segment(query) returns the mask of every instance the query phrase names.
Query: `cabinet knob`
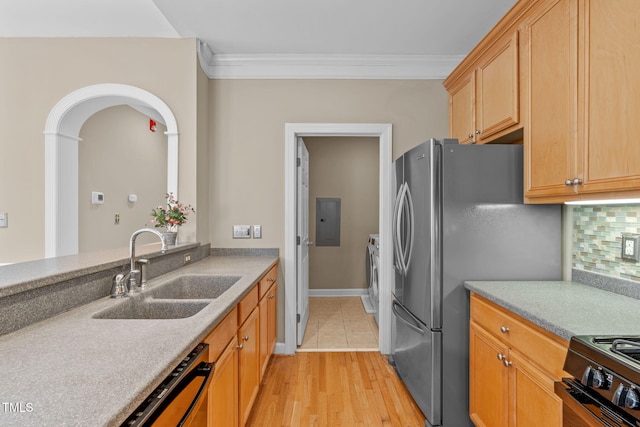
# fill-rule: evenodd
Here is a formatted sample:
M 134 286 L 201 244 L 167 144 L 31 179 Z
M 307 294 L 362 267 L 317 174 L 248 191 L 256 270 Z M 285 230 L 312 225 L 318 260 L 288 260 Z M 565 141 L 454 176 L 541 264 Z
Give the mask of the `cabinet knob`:
M 578 185 L 582 184 L 582 180 L 578 178 L 574 178 L 573 183 L 573 185 Z
M 275 297 L 275 295 L 271 294 L 267 297 L 270 299 L 274 299 Z
M 245 335 L 242 337 L 243 342 L 244 341 L 248 341 L 249 340 L 249 336 Z
M 573 183 L 571 179 L 567 179 L 565 182 L 566 187 L 567 186 L 569 186 L 573 185 Z
M 481 131 L 480 130 L 476 130 L 475 133 L 477 135 L 481 134 Z
M 502 326 L 501 325 L 500 330 L 503 333 L 508 333 L 510 329 L 508 328 L 510 327 Z
M 244 346 L 243 344 L 240 344 L 236 346 L 237 349 L 242 350 Z
M 500 361 L 502 361 L 506 359 L 506 356 L 502 354 L 498 353 L 497 355 L 497 359 Z
M 505 367 L 510 367 L 512 364 L 512 362 L 507 360 L 506 357 L 504 360 L 503 358 L 503 363 Z
M 469 139 L 472 139 L 473 137 L 473 133 L 469 133 L 468 136 Z
M 268 281 L 266 282 L 270 282 L 272 283 L 276 281 L 274 278 L 268 277 L 270 278 L 265 279 Z M 313 244 L 313 242 L 310 242 L 310 244 Z

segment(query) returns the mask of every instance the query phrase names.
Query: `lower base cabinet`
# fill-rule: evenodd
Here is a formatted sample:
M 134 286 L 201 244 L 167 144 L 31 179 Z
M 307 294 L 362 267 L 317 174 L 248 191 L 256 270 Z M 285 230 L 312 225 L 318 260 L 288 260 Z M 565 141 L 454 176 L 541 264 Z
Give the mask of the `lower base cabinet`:
M 238 424 L 238 361 L 237 338 L 233 337 L 229 344 L 215 364 L 215 367 L 209 390 L 209 411 L 208 415 L 210 427 L 236 427 Z
M 259 324 L 258 310 L 256 307 L 248 317 L 238 331 L 239 343 L 238 347 L 239 361 L 239 403 L 240 425 L 244 426 L 249 417 L 254 402 L 257 395 L 260 383 L 259 348 L 258 334 L 259 330 Z
M 276 294 L 277 266 L 271 269 L 247 294 L 204 340 L 209 346 L 209 361 L 215 364 L 213 375 L 208 392 L 208 427 L 244 427 L 249 417 L 254 403 L 259 391 L 260 384 L 276 342 Z M 258 292 L 261 287 L 265 292 Z
M 557 337 L 553 337 L 536 326 L 489 302 L 476 295 L 471 297 L 470 347 L 470 418 L 477 427 L 530 427 L 537 426 L 562 427 L 562 402 L 554 392 L 554 382 L 560 380 L 568 343 Z

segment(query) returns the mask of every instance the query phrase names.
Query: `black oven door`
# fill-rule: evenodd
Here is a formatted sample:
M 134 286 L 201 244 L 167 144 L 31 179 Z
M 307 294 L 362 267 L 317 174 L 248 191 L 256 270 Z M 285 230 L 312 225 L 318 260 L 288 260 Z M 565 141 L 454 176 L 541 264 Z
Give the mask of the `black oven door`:
M 554 387 L 556 395 L 560 397 L 563 403 L 563 427 L 599 427 L 603 426 L 612 427 L 636 427 L 635 421 L 628 419 L 627 415 L 621 411 L 617 412 L 607 402 L 603 402 L 599 396 L 595 396 L 587 391 L 580 383 L 572 379 L 565 378 L 560 382 L 556 382 Z

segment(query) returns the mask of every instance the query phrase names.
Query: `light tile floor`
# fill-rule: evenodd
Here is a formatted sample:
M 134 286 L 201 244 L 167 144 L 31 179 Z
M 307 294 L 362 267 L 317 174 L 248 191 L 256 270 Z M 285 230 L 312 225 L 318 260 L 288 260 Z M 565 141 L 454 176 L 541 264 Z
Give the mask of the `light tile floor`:
M 377 351 L 379 347 L 378 340 L 379 331 L 373 315 L 366 313 L 360 297 L 310 297 L 309 302 L 309 319 L 302 345 L 298 347 L 298 351 L 334 351 L 338 350 L 361 351 Z

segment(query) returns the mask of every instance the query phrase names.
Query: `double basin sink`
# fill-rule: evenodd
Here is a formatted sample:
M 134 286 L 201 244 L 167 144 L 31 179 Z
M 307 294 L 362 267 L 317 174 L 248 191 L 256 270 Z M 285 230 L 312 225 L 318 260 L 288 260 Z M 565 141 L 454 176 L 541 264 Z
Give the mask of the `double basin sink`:
M 234 285 L 242 276 L 237 276 L 194 274 L 186 274 L 137 293 L 113 306 L 91 316 L 95 319 L 178 319 L 190 317 L 196 314 Z

